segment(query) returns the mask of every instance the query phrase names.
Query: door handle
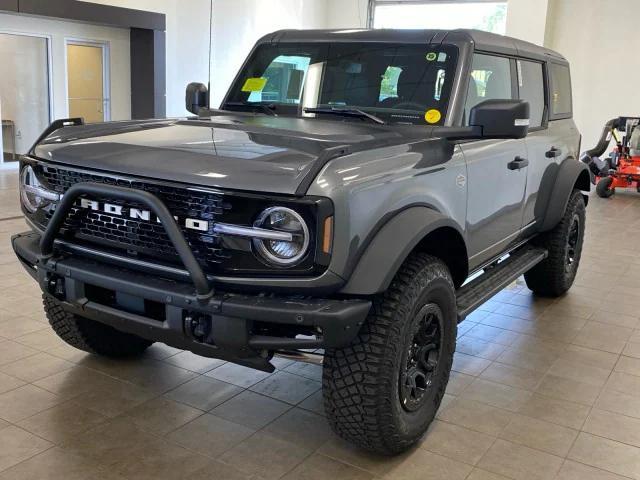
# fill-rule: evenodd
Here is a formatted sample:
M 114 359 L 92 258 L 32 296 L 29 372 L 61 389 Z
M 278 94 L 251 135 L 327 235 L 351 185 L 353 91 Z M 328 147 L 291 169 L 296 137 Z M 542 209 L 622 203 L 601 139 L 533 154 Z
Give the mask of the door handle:
M 545 156 L 548 158 L 552 158 L 559 157 L 562 153 L 563 152 L 559 149 L 555 147 L 551 147 L 551 149 L 545 153 Z
M 528 166 L 529 162 L 526 158 L 523 158 L 519 156 L 517 156 L 514 160 L 508 163 L 507 166 L 509 170 L 519 170 Z

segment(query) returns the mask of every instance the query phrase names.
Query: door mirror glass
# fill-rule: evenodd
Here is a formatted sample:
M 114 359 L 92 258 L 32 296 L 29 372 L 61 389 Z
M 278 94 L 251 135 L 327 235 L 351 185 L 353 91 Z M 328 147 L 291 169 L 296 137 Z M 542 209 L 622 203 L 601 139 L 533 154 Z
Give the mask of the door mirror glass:
M 208 107 L 208 89 L 203 83 L 192 82 L 186 86 L 185 103 L 186 110 L 197 115 L 202 107 L 203 108 Z
M 510 139 L 518 139 L 526 137 L 529 128 L 530 120 L 530 108 L 529 103 L 521 100 L 508 100 L 492 99 L 480 103 L 471 109 L 469 117 L 469 125 L 473 128 L 479 129 L 481 138 Z

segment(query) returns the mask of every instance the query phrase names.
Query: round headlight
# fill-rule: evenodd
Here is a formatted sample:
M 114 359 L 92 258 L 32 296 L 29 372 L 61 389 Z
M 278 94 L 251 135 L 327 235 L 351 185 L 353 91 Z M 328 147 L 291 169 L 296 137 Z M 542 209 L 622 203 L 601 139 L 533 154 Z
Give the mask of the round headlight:
M 269 263 L 280 266 L 291 266 L 301 260 L 307 251 L 309 243 L 309 230 L 303 218 L 294 210 L 284 207 L 272 207 L 263 211 L 254 223 L 254 227 L 284 233 L 290 234 L 290 240 L 254 238 L 253 243 L 259 254 Z
M 52 202 L 39 194 L 39 192 L 45 190 L 36 175 L 33 169 L 29 164 L 22 169 L 20 176 L 20 196 L 23 204 L 28 211 L 32 213 L 50 203 Z

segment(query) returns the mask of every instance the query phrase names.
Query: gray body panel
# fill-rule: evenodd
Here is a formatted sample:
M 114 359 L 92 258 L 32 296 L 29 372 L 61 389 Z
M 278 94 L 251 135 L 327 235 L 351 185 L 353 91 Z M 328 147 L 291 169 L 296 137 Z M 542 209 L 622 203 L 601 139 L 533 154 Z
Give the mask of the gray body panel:
M 550 124 L 549 128 L 537 130 L 529 133 L 525 140 L 527 151 L 527 157 L 529 161 L 524 209 L 523 225 L 526 229 L 525 232 L 534 232 L 540 228 L 548 208 L 548 204 L 558 171 L 559 165 L 568 159 L 579 159 L 579 143 L 580 135 L 573 120 L 556 120 Z M 559 149 L 561 153 L 558 157 L 548 158 L 545 154 L 553 148 Z
M 457 184 L 457 176 L 466 176 L 466 164 L 459 148 L 451 146 L 452 156 L 435 162 L 433 149 L 428 148 L 429 143 L 449 143 L 443 140 L 384 148 L 341 157 L 329 163 L 319 175 L 308 191 L 310 195 L 327 196 L 332 198 L 335 208 L 335 230 L 337 234 L 330 269 L 344 278 L 348 278 L 368 246 L 384 225 L 407 208 L 418 206 L 426 207 L 438 213 L 438 218 L 443 217 L 463 235 L 466 213 L 466 185 Z M 387 248 L 389 257 L 404 250 L 415 238 L 407 239 L 399 234 Z M 385 270 L 385 266 L 381 264 L 378 269 Z M 416 225 L 421 229 L 429 225 Z
M 506 165 L 517 156 L 526 157 L 526 148 L 523 140 L 485 140 L 465 143 L 462 147 L 468 170 L 468 206 L 466 222 L 467 244 L 471 269 L 496 256 L 518 237 L 522 223 L 522 214 L 524 195 L 527 178 L 527 168 L 520 170 L 509 170 Z
M 432 129 L 415 127 L 400 129 L 361 122 L 340 122 L 321 119 L 307 119 L 221 113 L 206 119 L 123 122 L 67 127 L 55 132 L 35 147 L 34 152 L 39 159 L 85 168 L 87 167 L 120 174 L 147 177 L 215 188 L 286 194 L 293 194 L 320 155 L 327 149 L 341 145 L 349 145 L 352 150 L 370 149 L 376 146 L 407 142 L 428 135 Z

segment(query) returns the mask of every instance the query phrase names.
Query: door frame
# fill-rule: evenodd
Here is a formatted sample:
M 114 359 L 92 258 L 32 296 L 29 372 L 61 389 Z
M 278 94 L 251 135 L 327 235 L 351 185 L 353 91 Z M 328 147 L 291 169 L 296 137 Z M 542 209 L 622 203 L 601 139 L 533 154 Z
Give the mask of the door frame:
M 73 45 L 97 47 L 102 49 L 103 81 L 103 114 L 105 122 L 111 120 L 111 94 L 110 71 L 110 42 L 106 41 L 80 38 L 76 37 L 64 37 L 64 55 L 65 79 L 66 116 L 69 117 L 69 98 L 68 85 L 69 81 L 68 74 L 68 46 Z
M 5 34 L 19 36 L 42 38 L 46 43 L 47 69 L 46 67 L 47 77 L 48 112 L 48 121 L 50 124 L 53 120 L 54 100 L 53 96 L 54 88 L 52 70 L 53 61 L 52 52 L 52 35 L 35 33 L 26 31 L 9 29 L 4 28 L 0 30 L 0 34 Z M 4 158 L 3 148 L 4 148 L 2 135 L 0 133 L 0 166 L 7 163 Z

